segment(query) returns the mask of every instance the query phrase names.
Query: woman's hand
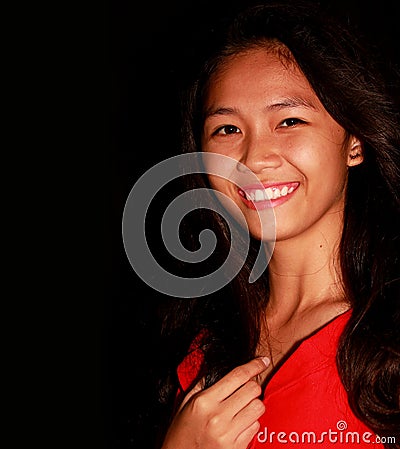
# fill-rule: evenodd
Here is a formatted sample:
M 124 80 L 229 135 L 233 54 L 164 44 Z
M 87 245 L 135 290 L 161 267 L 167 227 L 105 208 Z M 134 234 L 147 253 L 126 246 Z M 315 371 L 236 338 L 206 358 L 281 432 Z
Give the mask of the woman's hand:
M 259 398 L 261 391 L 260 385 L 253 379 L 264 371 L 269 366 L 269 359 L 265 357 L 254 359 L 248 363 L 235 368 L 220 380 L 209 388 L 203 390 L 201 381 L 186 395 L 167 433 L 162 449 L 245 449 L 259 429 L 260 425 L 258 420 L 265 411 L 265 406 Z

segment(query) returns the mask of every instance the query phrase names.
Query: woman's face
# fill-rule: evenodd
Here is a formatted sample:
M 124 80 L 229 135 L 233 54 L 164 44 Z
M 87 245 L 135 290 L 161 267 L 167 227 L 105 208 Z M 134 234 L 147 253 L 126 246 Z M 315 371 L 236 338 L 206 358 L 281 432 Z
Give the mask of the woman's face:
M 205 118 L 202 137 L 202 151 L 228 156 L 248 167 L 263 185 L 264 189 L 250 185 L 240 188 L 234 183 L 217 176 L 209 176 L 211 186 L 231 198 L 244 214 L 251 233 L 257 238 L 262 238 L 257 210 L 273 207 L 276 221 L 276 241 L 285 240 L 299 235 L 322 222 L 329 222 L 329 215 L 343 210 L 348 166 L 361 162 L 362 156 L 350 160 L 350 154 L 360 153 L 360 143 L 353 137 L 347 139 L 344 129 L 327 113 L 305 77 L 294 64 L 280 59 L 276 54 L 257 48 L 229 59 L 212 78 L 205 105 Z

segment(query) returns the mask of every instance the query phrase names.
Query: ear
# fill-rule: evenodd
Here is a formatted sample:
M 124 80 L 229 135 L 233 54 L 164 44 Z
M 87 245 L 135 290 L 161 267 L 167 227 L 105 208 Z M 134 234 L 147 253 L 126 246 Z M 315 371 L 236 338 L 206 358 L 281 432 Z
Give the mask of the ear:
M 353 167 L 358 165 L 362 163 L 364 159 L 364 155 L 363 148 L 361 141 L 354 136 L 353 135 L 350 139 L 347 160 L 347 166 L 349 167 Z

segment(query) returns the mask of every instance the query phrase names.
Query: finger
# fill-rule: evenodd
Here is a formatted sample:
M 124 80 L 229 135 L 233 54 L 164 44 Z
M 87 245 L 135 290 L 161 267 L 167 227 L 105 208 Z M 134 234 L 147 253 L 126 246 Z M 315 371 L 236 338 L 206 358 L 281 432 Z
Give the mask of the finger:
M 262 372 L 268 367 L 270 362 L 267 357 L 259 357 L 243 365 L 236 367 L 219 381 L 205 391 L 206 395 L 212 394 L 217 401 L 222 401 L 228 397 L 244 384 Z
M 265 406 L 263 402 L 259 399 L 255 398 L 245 407 L 236 414 L 232 420 L 232 428 L 237 429 L 238 433 L 243 429 L 246 428 L 263 415 L 265 411 Z
M 246 449 L 251 441 L 260 429 L 260 425 L 259 421 L 256 421 L 252 424 L 241 433 L 238 436 L 234 443 L 234 448 L 237 449 Z
M 237 439 L 239 435 L 245 431 L 261 418 L 265 411 L 265 406 L 262 401 L 258 399 L 254 399 L 251 403 L 239 412 L 232 420 L 230 425 L 232 433 L 233 438 Z
M 237 390 L 230 396 L 223 401 L 222 403 L 225 408 L 230 411 L 232 418 L 252 401 L 261 395 L 262 389 L 260 385 L 254 380 L 250 380 L 247 382 Z

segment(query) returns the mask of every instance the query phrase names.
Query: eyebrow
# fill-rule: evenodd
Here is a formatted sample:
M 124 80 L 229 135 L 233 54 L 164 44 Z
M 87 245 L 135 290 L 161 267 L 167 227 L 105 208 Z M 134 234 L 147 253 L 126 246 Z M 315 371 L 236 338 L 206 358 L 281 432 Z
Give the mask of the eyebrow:
M 265 106 L 267 111 L 280 110 L 287 108 L 303 107 L 308 109 L 317 110 L 316 106 L 309 100 L 299 97 L 285 97 Z M 224 115 L 235 115 L 239 114 L 239 110 L 237 108 L 223 107 L 211 107 L 205 110 L 204 118 L 206 119 L 213 116 Z
M 235 108 L 220 107 L 216 108 L 211 107 L 207 109 L 206 108 L 204 115 L 204 119 L 208 118 L 212 116 L 225 115 L 235 115 L 239 114 L 239 110 Z
M 267 110 L 280 110 L 286 108 L 302 107 L 315 110 L 317 109 L 313 102 L 307 99 L 300 97 L 286 97 L 278 100 L 278 101 L 268 105 L 266 107 Z

